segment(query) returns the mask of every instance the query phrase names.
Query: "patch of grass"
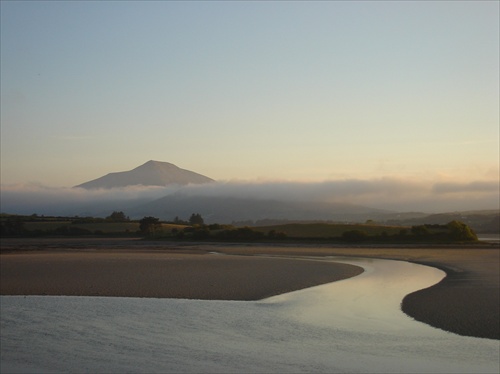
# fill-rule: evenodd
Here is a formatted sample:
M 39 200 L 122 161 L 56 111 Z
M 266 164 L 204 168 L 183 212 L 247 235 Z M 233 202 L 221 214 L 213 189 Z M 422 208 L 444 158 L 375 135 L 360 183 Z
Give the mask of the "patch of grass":
M 41 222 L 26 222 L 24 225 L 25 229 L 29 231 L 40 232 L 50 232 L 62 227 L 85 229 L 91 232 L 96 232 L 96 231 L 107 234 L 109 233 L 113 233 L 136 232 L 139 228 L 139 224 L 134 222 L 112 222 L 90 223 L 86 223 L 74 224 L 70 221 L 46 221 Z
M 29 231 L 52 231 L 59 227 L 72 225 L 72 221 L 65 220 L 63 221 L 43 221 L 25 222 L 24 224 L 24 228 Z
M 369 236 L 383 235 L 384 231 L 388 235 L 395 235 L 399 234 L 401 230 L 410 228 L 398 226 L 388 226 L 368 224 L 337 224 L 315 223 L 308 224 L 300 223 L 295 224 L 288 224 L 256 227 L 252 227 L 253 231 L 258 231 L 263 233 L 267 233 L 273 230 L 284 233 L 289 238 L 329 238 L 340 237 L 346 232 L 356 230 L 364 232 Z
M 30 231 L 52 231 L 60 227 L 69 226 L 87 230 L 91 232 L 100 232 L 105 234 L 122 233 L 136 233 L 139 229 L 139 222 L 104 222 L 82 223 L 74 224 L 70 221 L 52 221 L 48 222 L 25 222 L 25 228 Z M 186 226 L 182 225 L 162 223 L 161 227 L 163 231 L 169 232 L 173 229 L 183 230 Z
M 127 232 L 134 233 L 139 230 L 139 224 L 136 222 L 104 222 L 100 223 L 96 223 L 76 224 L 72 224 L 72 226 L 88 230 L 94 232 L 99 231 L 106 234 L 111 233 L 120 233 Z

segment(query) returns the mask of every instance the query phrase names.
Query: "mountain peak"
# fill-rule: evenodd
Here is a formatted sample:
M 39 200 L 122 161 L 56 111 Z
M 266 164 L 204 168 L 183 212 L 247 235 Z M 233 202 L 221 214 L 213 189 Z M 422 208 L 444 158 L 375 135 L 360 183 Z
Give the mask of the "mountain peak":
M 153 160 L 150 160 L 145 163 L 139 166 L 132 170 L 134 170 L 148 168 L 172 168 L 179 169 L 177 166 L 171 163 Z
M 168 162 L 158 161 L 154 160 L 150 160 L 148 161 L 142 165 L 140 166 L 155 165 L 170 165 L 175 166 L 175 165 Z
M 110 173 L 105 176 L 74 186 L 87 189 L 97 189 L 102 188 L 106 189 L 136 185 L 151 186 L 183 185 L 192 184 L 199 184 L 213 182 L 214 180 L 205 176 L 188 170 L 182 169 L 171 163 L 151 160 L 129 171 L 121 172 L 116 172 Z

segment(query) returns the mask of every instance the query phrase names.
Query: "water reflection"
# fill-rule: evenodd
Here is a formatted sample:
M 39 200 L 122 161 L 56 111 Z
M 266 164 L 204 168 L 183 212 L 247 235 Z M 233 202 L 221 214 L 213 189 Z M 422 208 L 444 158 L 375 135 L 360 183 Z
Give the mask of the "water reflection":
M 479 234 L 477 238 L 481 241 L 492 243 L 500 244 L 500 234 Z
M 446 274 L 441 270 L 434 268 L 401 261 L 360 258 L 332 257 L 331 260 L 363 267 L 365 272 L 353 278 L 269 298 L 266 302 L 276 302 L 291 306 L 293 315 L 300 319 L 304 323 L 310 323 L 327 326 L 338 321 L 342 321 L 342 327 L 354 331 L 368 331 L 395 330 L 417 331 L 422 329 L 422 324 L 416 322 L 400 310 L 400 305 L 404 296 L 414 291 L 432 286 L 440 281 Z

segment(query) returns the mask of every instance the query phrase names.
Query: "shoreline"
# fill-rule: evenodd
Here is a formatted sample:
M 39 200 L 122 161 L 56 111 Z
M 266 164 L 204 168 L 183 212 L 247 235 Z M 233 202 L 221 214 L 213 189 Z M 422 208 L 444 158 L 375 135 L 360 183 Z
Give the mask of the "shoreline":
M 438 283 L 428 288 L 416 291 L 405 296 L 401 303 L 401 310 L 414 319 L 440 329 L 460 335 L 500 340 L 500 291 L 498 287 L 490 286 L 476 286 L 467 281 L 475 275 L 437 263 L 411 261 L 420 264 L 437 268 L 445 272 L 447 276 Z
M 62 258 L 77 254 L 93 257 L 106 254 L 110 262 L 119 255 L 129 258 L 122 265 L 123 275 L 139 267 L 131 258 L 138 255 L 149 256 L 150 263 L 142 269 L 158 266 L 158 257 L 168 256 L 171 272 L 169 277 L 164 278 L 163 288 L 172 290 L 164 293 L 159 297 L 201 298 L 208 299 L 234 299 L 238 295 L 237 300 L 252 300 L 347 278 L 358 274 L 352 269 L 333 266 L 329 263 L 307 261 L 299 257 L 346 256 L 402 260 L 439 268 L 448 274 L 441 282 L 431 287 L 409 294 L 402 300 L 401 309 L 412 318 L 438 328 L 462 335 L 494 339 L 500 339 L 500 324 L 499 309 L 500 280 L 499 276 L 500 250 L 497 246 L 429 247 L 340 247 L 309 245 L 285 246 L 271 245 L 212 243 L 190 243 L 182 244 L 114 239 L 107 240 L 63 239 L 40 241 L 2 240 L 1 264 L 4 268 L 6 258 L 23 255 L 33 262 L 33 258 L 52 253 Z M 146 279 L 129 278 L 129 288 L 135 290 L 135 296 L 154 297 L 144 290 L 144 285 L 158 285 L 158 278 L 151 276 Z M 190 269 L 197 269 L 197 277 L 181 278 Z M 4 295 L 4 271 L 1 272 L 0 294 Z M 211 252 L 220 252 L 227 256 L 205 256 Z M 54 282 L 53 287 L 62 288 L 61 282 Z M 186 279 L 190 279 L 191 287 L 185 284 Z M 76 277 L 73 271 L 67 279 Z M 122 289 L 127 281 L 122 281 Z M 197 288 L 202 295 L 195 293 Z

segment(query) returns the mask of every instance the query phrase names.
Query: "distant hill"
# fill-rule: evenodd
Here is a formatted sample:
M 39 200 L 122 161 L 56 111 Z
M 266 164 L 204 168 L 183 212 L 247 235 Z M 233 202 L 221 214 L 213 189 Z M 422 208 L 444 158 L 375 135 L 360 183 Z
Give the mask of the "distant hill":
M 193 184 L 200 184 L 212 182 L 215 180 L 205 176 L 188 170 L 182 169 L 173 164 L 166 162 L 155 161 L 151 160 L 140 166 L 129 171 L 110 173 L 102 177 L 78 185 L 74 187 L 89 189 L 107 189 L 119 187 L 123 187 L 136 185 L 153 186 L 182 185 Z
M 349 204 L 299 201 L 285 201 L 266 199 L 205 196 L 187 196 L 180 191 L 148 203 L 134 207 L 127 212 L 133 216 L 143 216 L 152 215 L 165 220 L 171 220 L 178 215 L 182 219 L 187 219 L 191 213 L 200 213 L 207 223 L 232 223 L 238 221 L 253 221 L 245 223 L 252 226 L 255 221 L 268 219 L 277 220 L 330 220 L 342 222 L 363 222 L 368 218 L 375 218 L 389 213 L 389 211 Z
M 407 225 L 409 226 L 427 224 L 445 224 L 454 220 L 460 221 L 468 225 L 477 233 L 493 233 L 500 234 L 500 210 L 482 210 L 480 211 L 471 211 L 453 212 L 434 214 L 429 215 L 425 214 L 412 216 L 403 214 L 399 214 L 386 217 L 385 222 L 386 224 L 395 225 Z

